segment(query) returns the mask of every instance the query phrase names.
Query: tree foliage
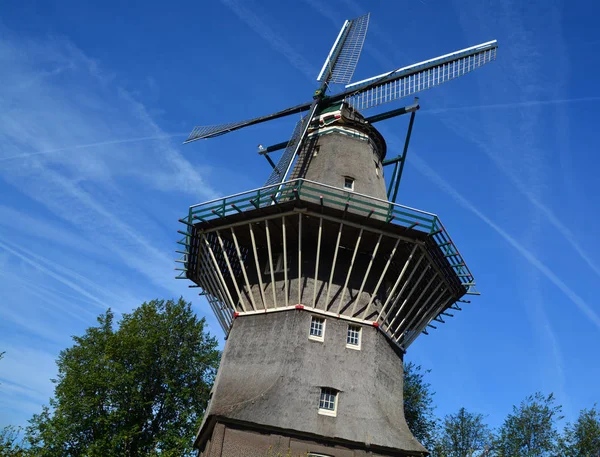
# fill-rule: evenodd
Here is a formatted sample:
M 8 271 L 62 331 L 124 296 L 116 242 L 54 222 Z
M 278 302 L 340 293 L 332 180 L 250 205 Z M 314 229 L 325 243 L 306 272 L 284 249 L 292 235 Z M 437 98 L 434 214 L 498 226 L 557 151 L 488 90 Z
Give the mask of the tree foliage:
M 421 366 L 408 361 L 404 366 L 404 410 L 405 418 L 409 428 L 415 437 L 426 447 L 432 447 L 434 443 L 434 437 L 436 429 L 436 419 L 434 413 L 433 394 L 430 384 L 426 382 L 424 376 L 428 371 L 423 370 Z
M 20 428 L 12 426 L 7 426 L 0 430 L 0 456 L 5 457 L 26 457 L 30 455 L 23 444 L 21 432 Z
M 581 411 L 577 420 L 574 424 L 566 424 L 560 446 L 561 454 L 567 457 L 596 457 L 600 456 L 600 412 L 595 404 L 591 409 L 585 409 Z
M 512 414 L 508 415 L 499 431 L 496 449 L 498 457 L 540 457 L 553 456 L 557 449 L 559 434 L 556 428 L 556 421 L 562 419 L 561 413 L 562 407 L 556 404 L 553 394 L 544 397 L 540 392 L 528 397 L 518 406 L 513 406 Z
M 40 414 L 34 416 L 27 431 L 27 437 L 34 455 L 42 457 L 117 456 L 180 456 L 190 454 L 193 438 L 205 409 L 219 359 L 216 340 L 204 332 L 205 321 L 196 317 L 189 304 L 180 298 L 179 301 L 153 301 L 143 304 L 129 314 L 124 314 L 117 329 L 114 328 L 114 314 L 109 310 L 98 318 L 98 326 L 89 328 L 82 337 L 73 337 L 75 344 L 61 353 L 57 361 L 58 369 L 54 396 Z
M 435 455 L 439 457 L 472 457 L 485 455 L 492 446 L 493 436 L 488 426 L 485 424 L 483 415 L 471 413 L 463 407 L 455 414 L 445 416 L 441 425 L 440 435 Z

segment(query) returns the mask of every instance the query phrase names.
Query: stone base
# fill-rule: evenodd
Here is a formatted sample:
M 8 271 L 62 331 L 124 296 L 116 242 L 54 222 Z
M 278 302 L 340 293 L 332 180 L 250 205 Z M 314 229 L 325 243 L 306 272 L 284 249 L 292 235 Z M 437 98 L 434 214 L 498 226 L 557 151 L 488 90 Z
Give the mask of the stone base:
M 351 444 L 346 446 L 322 441 L 322 440 L 290 436 L 270 431 L 256 429 L 242 424 L 232 424 L 217 422 L 214 426 L 212 434 L 203 444 L 199 452 L 198 457 L 305 457 L 313 455 L 321 457 L 363 457 L 424 456 L 424 453 L 400 453 L 391 451 L 353 448 Z

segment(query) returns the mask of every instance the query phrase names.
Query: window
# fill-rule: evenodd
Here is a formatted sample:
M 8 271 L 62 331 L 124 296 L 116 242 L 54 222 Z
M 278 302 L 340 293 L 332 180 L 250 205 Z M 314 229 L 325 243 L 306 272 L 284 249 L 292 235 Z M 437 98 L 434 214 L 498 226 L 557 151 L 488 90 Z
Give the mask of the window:
M 349 325 L 347 332 L 347 340 L 346 347 L 359 350 L 361 347 L 361 327 L 356 325 Z
M 346 176 L 345 178 L 344 176 L 344 189 L 352 191 L 354 191 L 354 179 Z
M 314 316 L 311 316 L 311 322 L 309 334 L 309 338 L 315 340 L 320 341 L 324 341 L 325 324 L 325 320 L 326 319 Z
M 282 273 L 284 270 L 283 266 L 284 262 L 284 260 L 283 253 L 279 253 L 275 259 L 273 261 L 273 266 L 274 270 L 273 273 Z M 266 275 L 270 275 L 271 271 L 270 270 L 270 263 L 268 260 L 265 265 L 264 274 Z M 289 266 L 288 269 L 289 271 Z
M 336 390 L 329 388 L 321 388 L 320 398 L 319 403 L 319 408 L 318 412 L 325 415 L 336 416 L 337 412 L 337 399 L 338 393 Z

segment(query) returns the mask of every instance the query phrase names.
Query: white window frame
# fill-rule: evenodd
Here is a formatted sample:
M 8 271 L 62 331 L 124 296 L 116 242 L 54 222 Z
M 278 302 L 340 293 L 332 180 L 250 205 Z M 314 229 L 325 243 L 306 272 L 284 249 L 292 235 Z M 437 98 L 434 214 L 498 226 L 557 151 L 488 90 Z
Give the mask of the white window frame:
M 355 188 L 355 179 L 352 177 L 348 176 L 344 176 L 344 181 L 343 186 L 344 190 L 353 192 Z M 350 181 L 350 187 L 347 187 L 346 185 L 347 181 Z
M 349 324 L 347 329 L 346 340 L 346 347 L 352 349 L 357 350 L 361 350 L 362 340 L 362 327 L 358 325 Z M 351 330 L 357 330 L 358 332 L 358 342 L 357 344 L 353 344 L 348 341 L 349 334 Z
M 311 315 L 310 325 L 309 330 L 309 339 L 316 341 L 323 342 L 326 329 L 326 319 L 322 317 L 313 315 Z M 322 321 L 322 325 L 321 336 L 311 334 L 312 327 L 312 323 L 316 320 L 320 320 Z
M 330 455 L 315 453 L 309 451 L 307 454 L 307 457 L 333 457 Z
M 337 416 L 337 412 L 339 397 L 339 392 L 335 389 L 325 387 L 321 387 L 319 398 L 319 405 L 318 414 L 325 415 L 335 417 Z M 333 410 L 321 407 L 321 398 L 324 392 L 324 391 L 328 391 L 329 395 L 333 394 L 334 398 L 334 408 Z

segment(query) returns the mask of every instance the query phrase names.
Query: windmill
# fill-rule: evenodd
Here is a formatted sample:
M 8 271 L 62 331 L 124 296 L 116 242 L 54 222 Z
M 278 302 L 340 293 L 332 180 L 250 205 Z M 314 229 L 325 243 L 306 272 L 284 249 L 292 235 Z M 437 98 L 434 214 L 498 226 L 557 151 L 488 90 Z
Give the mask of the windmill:
M 437 215 L 395 203 L 418 102 L 365 118 L 363 111 L 409 96 L 465 74 L 496 59 L 497 43 L 492 41 L 401 68 L 350 84 L 368 29 L 369 15 L 345 22 L 317 78 L 320 84 L 310 101 L 275 113 L 241 122 L 194 128 L 185 143 L 219 136 L 248 126 L 304 112 L 288 141 L 258 149 L 274 168 L 264 186 L 191 206 L 183 222 L 178 278 L 191 280 L 204 294 L 227 338 L 215 384 L 195 444 L 201 457 L 241 457 L 274 454 L 328 457 L 355 456 L 424 456 L 428 453 L 409 431 L 403 412 L 403 355 L 417 337 L 461 311 L 465 295 L 478 295 L 473 274 Z M 411 113 L 404 149 L 396 158 L 386 159 L 387 143 L 372 124 L 406 113 Z M 394 170 L 387 188 L 382 167 L 394 164 Z M 341 93 L 330 92 L 330 84 L 344 84 Z M 276 164 L 268 154 L 285 149 Z
M 276 119 L 308 111 L 295 126 L 289 141 L 266 147 L 259 146 L 258 152 L 266 157 L 273 169 L 264 185 L 269 185 L 284 181 L 289 174 L 295 158 L 301 150 L 311 125 L 319 113 L 342 102 L 347 103 L 357 110 L 362 111 L 404 98 L 464 75 L 496 59 L 497 45 L 496 40 L 483 43 L 397 69 L 356 82 L 350 83 L 359 59 L 367 33 L 370 13 L 354 19 L 345 21 L 325 61 L 317 79 L 321 83 L 314 93 L 312 100 L 271 114 L 239 122 L 195 127 L 183 144 L 203 139 L 212 138 L 250 126 Z M 393 110 L 368 118 L 367 122 L 374 123 L 407 113 L 412 113 L 407 138 L 407 147 L 414 120 L 414 112 L 420 107 L 416 103 L 411 106 Z M 393 202 L 396 198 L 406 151 L 401 156 L 385 165 L 394 164 L 394 178 L 390 186 L 394 186 Z M 335 95 L 327 95 L 331 83 L 345 85 L 345 90 Z M 285 149 L 276 165 L 270 158 L 269 154 L 281 148 Z

